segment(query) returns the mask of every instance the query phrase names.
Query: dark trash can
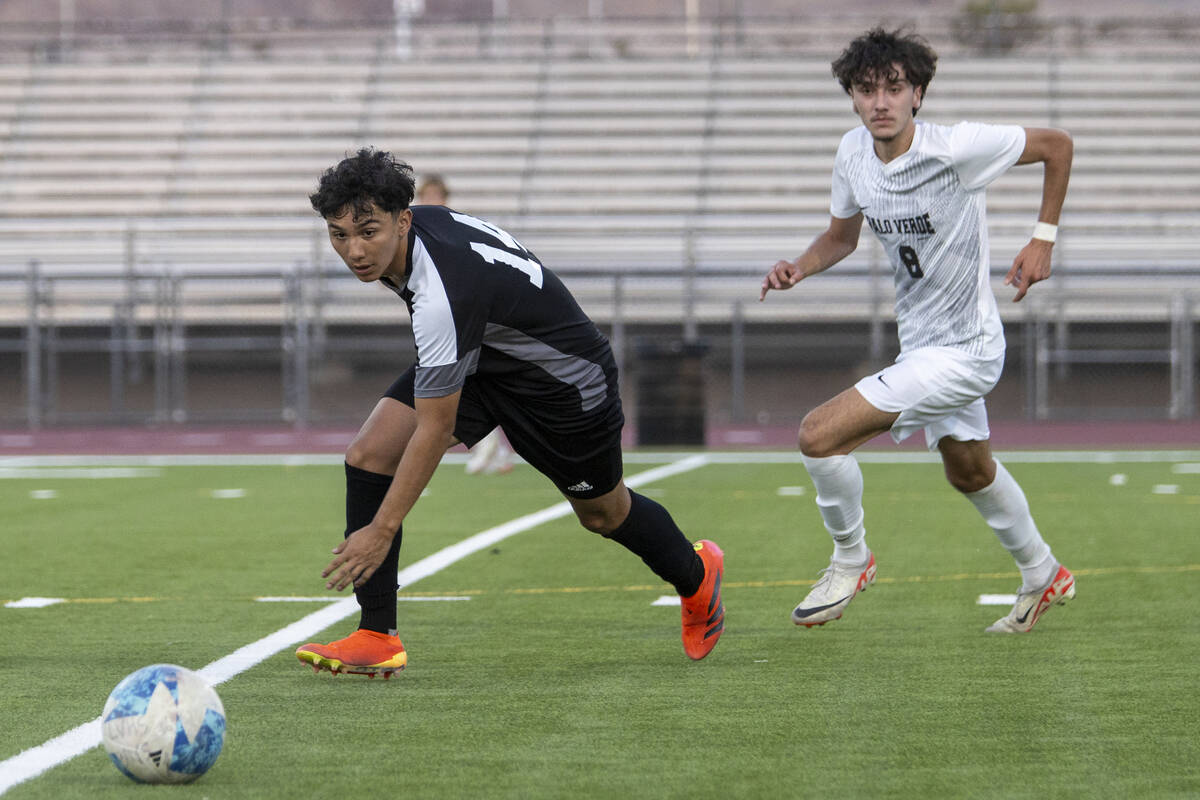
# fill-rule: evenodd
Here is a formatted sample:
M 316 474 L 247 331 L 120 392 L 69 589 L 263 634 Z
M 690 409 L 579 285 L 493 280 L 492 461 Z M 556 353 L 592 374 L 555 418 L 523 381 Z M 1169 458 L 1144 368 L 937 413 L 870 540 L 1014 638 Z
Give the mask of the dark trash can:
M 637 393 L 637 441 L 639 445 L 704 445 L 706 441 L 706 410 L 704 368 L 704 357 L 708 349 L 706 343 L 645 337 L 635 341 Z

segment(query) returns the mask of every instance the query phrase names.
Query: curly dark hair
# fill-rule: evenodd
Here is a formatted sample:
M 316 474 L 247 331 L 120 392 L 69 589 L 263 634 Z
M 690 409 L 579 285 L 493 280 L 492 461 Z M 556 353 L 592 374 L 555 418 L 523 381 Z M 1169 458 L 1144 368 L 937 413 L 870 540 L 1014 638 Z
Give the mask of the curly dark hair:
M 900 65 L 908 82 L 925 92 L 936 71 L 937 55 L 925 40 L 914 33 L 899 29 L 890 33 L 881 27 L 876 27 L 851 42 L 836 60 L 832 62 L 832 72 L 848 95 L 855 85 L 881 78 L 892 81 L 900 77 L 895 65 Z
M 412 167 L 405 162 L 396 160 L 390 153 L 366 147 L 325 171 L 319 181 L 318 190 L 309 197 L 313 209 L 325 219 L 340 216 L 348 208 L 352 209 L 355 218 L 368 214 L 372 204 L 385 212 L 394 214 L 409 207 L 414 197 L 415 186 Z

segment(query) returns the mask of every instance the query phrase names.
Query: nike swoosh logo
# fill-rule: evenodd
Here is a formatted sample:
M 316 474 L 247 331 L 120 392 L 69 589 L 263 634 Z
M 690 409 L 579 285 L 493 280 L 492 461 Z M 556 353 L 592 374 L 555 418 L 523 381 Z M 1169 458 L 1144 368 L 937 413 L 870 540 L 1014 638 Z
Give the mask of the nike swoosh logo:
M 852 596 L 846 596 L 841 599 L 829 604 L 802 610 L 797 612 L 797 616 L 803 618 L 815 614 L 833 607 L 849 599 Z
M 884 385 L 890 388 L 890 387 L 886 382 L 882 376 L 877 376 L 878 380 Z
M 1017 623 L 1024 624 L 1029 615 L 1033 611 L 1034 606 L 1029 607 L 1025 613 L 1016 619 Z

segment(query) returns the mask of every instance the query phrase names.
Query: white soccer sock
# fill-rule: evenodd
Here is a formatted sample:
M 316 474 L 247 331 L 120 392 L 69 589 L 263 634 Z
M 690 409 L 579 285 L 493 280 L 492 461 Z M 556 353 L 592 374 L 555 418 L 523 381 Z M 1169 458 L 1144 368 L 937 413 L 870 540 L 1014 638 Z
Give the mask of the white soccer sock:
M 864 513 L 862 505 L 863 479 L 857 460 L 851 455 L 838 455 L 821 458 L 802 456 L 803 461 L 813 481 L 817 491 L 816 502 L 827 529 L 834 541 L 834 560 L 848 564 L 863 564 L 869 557 L 869 550 L 865 543 Z
M 1024 492 L 1003 465 L 996 459 L 996 475 L 994 481 L 984 489 L 964 495 L 973 503 L 1002 544 L 1012 555 L 1021 572 L 1023 581 L 1022 591 L 1029 591 L 1047 585 L 1053 577 L 1054 559 L 1048 545 L 1043 539 L 1034 522 Z

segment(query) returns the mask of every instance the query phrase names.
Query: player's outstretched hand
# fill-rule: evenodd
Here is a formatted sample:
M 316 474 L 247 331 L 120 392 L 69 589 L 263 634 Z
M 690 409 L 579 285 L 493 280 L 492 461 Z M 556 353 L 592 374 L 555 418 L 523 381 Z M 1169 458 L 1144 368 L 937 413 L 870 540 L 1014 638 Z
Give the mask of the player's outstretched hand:
M 790 261 L 780 260 L 770 270 L 762 282 L 760 296 L 760 302 L 764 300 L 769 290 L 784 290 L 792 288 L 803 277 L 797 264 Z
M 1017 287 L 1017 292 L 1012 301 L 1017 303 L 1024 297 L 1031 286 L 1050 277 L 1051 271 L 1051 257 L 1052 243 L 1039 240 L 1031 240 L 1018 254 L 1004 280 L 1005 285 Z
M 325 588 L 340 591 L 351 585 L 360 585 L 370 578 L 385 558 L 391 546 L 392 538 L 369 525 L 354 532 L 332 550 L 336 556 L 321 574 L 322 578 L 329 578 Z M 336 572 L 333 578 L 329 576 Z

